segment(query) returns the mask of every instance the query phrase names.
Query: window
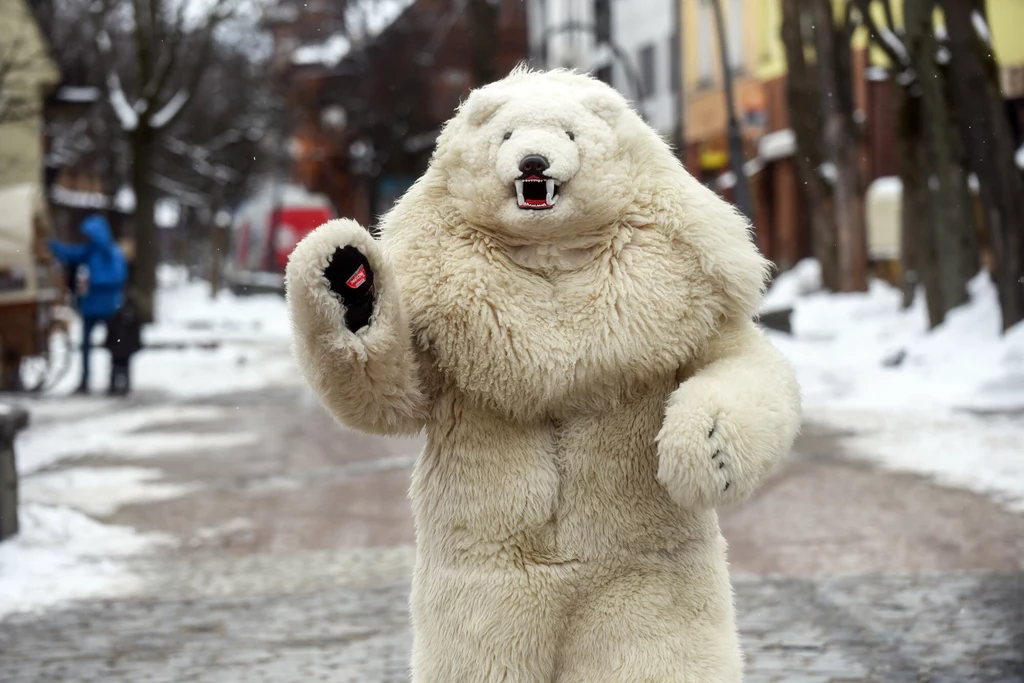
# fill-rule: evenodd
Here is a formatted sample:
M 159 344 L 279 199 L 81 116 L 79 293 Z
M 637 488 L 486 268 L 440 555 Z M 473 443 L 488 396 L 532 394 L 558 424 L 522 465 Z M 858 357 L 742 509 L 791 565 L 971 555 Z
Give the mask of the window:
M 744 51 L 743 10 L 744 0 L 730 0 L 728 16 L 724 18 L 728 21 L 728 50 L 730 67 L 734 70 L 741 70 L 744 65 Z
M 715 28 L 712 8 L 706 0 L 698 0 L 697 5 L 698 16 L 697 20 L 698 60 L 697 58 L 698 80 L 701 85 L 709 85 L 713 82 L 714 74 L 714 68 Z
M 639 66 L 641 83 L 643 91 L 644 98 L 648 98 L 655 94 L 656 86 L 656 54 L 654 45 L 648 45 L 640 49 L 639 54 Z

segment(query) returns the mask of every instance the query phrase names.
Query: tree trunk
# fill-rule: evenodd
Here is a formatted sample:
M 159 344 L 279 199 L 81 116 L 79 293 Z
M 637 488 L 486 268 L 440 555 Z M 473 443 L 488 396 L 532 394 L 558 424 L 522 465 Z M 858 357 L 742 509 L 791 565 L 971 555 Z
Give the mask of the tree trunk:
M 904 306 L 910 306 L 917 284 L 923 285 L 930 326 L 941 324 L 945 316 L 940 273 L 935 244 L 934 215 L 938 211 L 933 193 L 929 188 L 930 160 L 922 124 L 922 98 L 904 91 L 899 123 L 900 141 L 900 175 L 903 186 L 902 213 L 902 232 L 904 280 Z
M 489 0 L 469 0 L 468 5 L 471 40 L 472 67 L 476 88 L 494 81 L 498 78 L 499 23 L 500 3 Z
M 994 263 L 994 277 L 998 290 L 1004 331 L 1024 319 L 1024 178 L 1015 164 L 1014 155 L 1016 148 L 997 79 L 998 70 L 990 47 L 977 37 L 971 17 L 972 11 L 981 11 L 981 7 L 967 0 L 941 0 L 949 35 L 951 81 L 970 166 L 979 180 L 980 192 Z
M 921 242 L 924 231 L 928 229 L 927 218 L 929 210 L 925 167 L 917 161 L 925 156 L 919 121 L 920 98 L 913 98 L 905 88 L 897 91 L 899 99 L 897 107 L 898 157 L 898 167 L 902 188 L 901 215 L 901 286 L 903 294 L 903 308 L 909 308 L 913 303 L 918 285 L 922 283 L 921 261 Z
M 218 295 L 222 287 L 223 258 L 227 250 L 228 234 L 228 228 L 217 225 L 215 218 L 210 226 L 211 246 L 210 273 L 211 297 L 215 299 Z
M 867 287 L 867 249 L 864 210 L 856 141 L 858 136 L 852 122 L 853 106 L 851 94 L 845 91 L 843 67 L 849 67 L 849 60 L 841 61 L 839 55 L 852 49 L 849 44 L 838 44 L 837 33 L 842 36 L 843 32 L 834 26 L 831 0 L 815 0 L 813 7 L 815 48 L 820 86 L 823 91 L 819 101 L 824 125 L 821 130 L 824 142 L 825 157 L 834 169 L 833 183 L 836 247 L 839 274 L 838 279 L 840 291 L 865 291 Z
M 955 127 L 945 95 L 943 77 L 936 62 L 938 44 L 934 36 L 933 15 L 936 0 L 907 0 L 905 7 L 907 48 L 918 78 L 911 88 L 920 93 L 920 128 L 928 155 L 925 166 L 932 209 L 931 216 L 933 255 L 939 279 L 938 292 L 928 292 L 929 299 L 940 297 L 938 302 L 929 301 L 929 311 L 941 309 L 941 315 L 932 315 L 933 326 L 939 323 L 949 310 L 968 301 L 966 284 L 976 272 L 976 267 L 970 267 L 964 256 L 964 247 L 974 235 L 974 225 L 971 213 L 966 171 L 961 165 L 951 134 Z
M 152 323 L 155 319 L 155 305 L 156 273 L 158 258 L 158 248 L 154 217 L 156 194 L 150 179 L 150 172 L 155 146 L 154 136 L 151 130 L 141 125 L 131 136 L 132 156 L 132 184 L 136 199 L 136 205 L 134 218 L 135 260 L 133 273 L 135 292 L 141 320 L 145 323 Z
M 795 161 L 811 223 L 812 251 L 821 265 L 824 288 L 837 292 L 841 285 L 838 262 L 836 224 L 831 198 L 831 190 L 823 181 L 818 171 L 824 160 L 821 148 L 820 132 L 821 92 L 818 80 L 807 64 L 801 28 L 801 18 L 805 5 L 801 0 L 782 0 L 783 9 L 782 34 L 788 65 L 786 88 L 791 127 L 794 132 L 796 141 Z

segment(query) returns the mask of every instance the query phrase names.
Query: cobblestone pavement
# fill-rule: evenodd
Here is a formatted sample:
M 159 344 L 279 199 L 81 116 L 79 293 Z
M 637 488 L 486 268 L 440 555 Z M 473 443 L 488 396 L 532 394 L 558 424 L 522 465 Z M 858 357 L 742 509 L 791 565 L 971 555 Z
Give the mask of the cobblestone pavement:
M 193 562 L 164 584 L 165 595 L 83 604 L 41 617 L 15 617 L 0 628 L 0 680 L 9 683 L 41 683 L 45 681 L 188 681 L 207 682 L 312 681 L 397 683 L 407 681 L 406 661 L 411 639 L 407 618 L 407 579 L 399 574 L 411 564 L 411 548 L 365 553 L 312 554 L 248 564 L 229 580 L 222 560 Z M 859 681 L 895 683 L 1018 683 L 1024 679 L 1024 584 L 1020 576 L 973 574 L 911 577 L 852 577 L 814 580 L 738 575 L 735 585 L 749 683 L 833 683 Z M 281 584 L 272 577 L 289 577 Z
M 407 681 L 406 660 L 411 640 L 406 603 L 412 562 L 412 529 L 405 493 L 416 441 L 385 441 L 341 431 L 298 389 L 286 389 L 212 400 L 207 404 L 240 408 L 219 422 L 176 426 L 184 431 L 253 431 L 261 436 L 254 446 L 146 458 L 146 465 L 159 468 L 167 482 L 191 484 L 179 498 L 126 505 L 102 520 L 170 534 L 180 541 L 175 550 L 130 561 L 139 579 L 118 598 L 74 603 L 39 614 L 12 615 L 0 622 L 0 683 L 160 681 L 387 682 Z M 794 458 L 748 503 L 721 516 L 729 542 L 739 620 L 747 662 L 747 682 L 1022 683 L 1024 672 L 1024 521 L 976 495 L 936 486 L 920 478 L 886 473 L 843 459 L 841 437 L 809 426 Z M 111 452 L 59 466 L 117 467 L 126 459 Z

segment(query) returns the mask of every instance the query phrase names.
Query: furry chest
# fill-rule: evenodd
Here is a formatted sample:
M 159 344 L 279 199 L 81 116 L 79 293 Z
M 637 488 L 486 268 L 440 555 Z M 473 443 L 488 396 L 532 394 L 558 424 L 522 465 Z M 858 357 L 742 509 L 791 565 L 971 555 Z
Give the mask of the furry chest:
M 663 534 L 650 521 L 672 515 L 673 506 L 656 479 L 657 465 L 655 439 L 662 422 L 664 402 L 672 383 L 666 380 L 665 385 L 613 410 L 540 419 L 524 423 L 507 420 L 492 412 L 472 406 L 463 398 L 446 397 L 446 407 L 435 410 L 435 419 L 428 427 L 428 445 L 414 472 L 411 494 L 419 531 L 463 553 L 468 548 L 487 553 L 510 552 L 524 562 L 553 562 L 592 557 L 627 547 L 650 545 Z

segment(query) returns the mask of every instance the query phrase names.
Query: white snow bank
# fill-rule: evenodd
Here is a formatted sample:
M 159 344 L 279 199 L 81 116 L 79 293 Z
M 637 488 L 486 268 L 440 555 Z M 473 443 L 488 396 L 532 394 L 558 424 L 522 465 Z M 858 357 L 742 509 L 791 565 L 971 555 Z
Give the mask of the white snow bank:
M 986 274 L 980 274 L 969 283 L 970 303 L 951 312 L 943 324 L 929 333 L 924 297 L 919 295 L 910 309 L 901 310 L 901 292 L 883 282 L 873 280 L 867 293 L 841 294 L 817 293 L 793 296 L 793 292 L 813 283 L 813 265 L 803 265 L 779 278 L 766 300 L 789 299 L 794 307 L 792 337 L 776 336 L 772 338 L 796 364 L 806 399 L 852 409 L 902 409 L 908 406 L 926 409 L 986 408 L 1016 406 L 1024 407 L 1024 379 L 1017 391 L 999 382 L 1010 376 L 1024 373 L 1024 329 L 1015 328 L 1005 335 L 1000 334 L 999 308 L 995 290 Z M 899 368 L 886 367 L 885 362 L 902 353 L 906 355 Z
M 347 37 L 342 35 L 334 35 L 321 43 L 301 46 L 292 53 L 291 63 L 299 66 L 308 65 L 322 65 L 332 68 L 338 65 L 349 52 L 351 44 Z
M 166 433 L 152 432 L 134 433 L 142 429 L 189 422 L 207 422 L 221 419 L 227 413 L 226 409 L 207 406 L 184 406 L 166 405 L 143 408 L 112 410 L 101 415 L 85 413 L 80 416 L 70 414 L 51 425 L 32 426 L 18 435 L 16 443 L 18 472 L 23 477 L 66 458 L 108 454 L 122 456 L 143 457 L 161 455 L 185 450 L 192 451 L 212 445 L 206 441 L 211 436 L 214 440 L 227 438 L 222 434 Z M 247 435 L 232 435 L 228 442 L 244 445 Z
M 806 259 L 797 264 L 794 268 L 778 276 L 772 284 L 762 303 L 761 311 L 769 311 L 782 309 L 794 306 L 800 297 L 819 291 L 822 286 L 822 280 L 820 264 L 816 260 Z
M 969 415 L 917 411 L 909 405 L 905 411 L 850 411 L 816 410 L 813 414 L 814 419 L 854 434 L 843 441 L 855 456 L 894 470 L 924 474 L 945 485 L 964 488 L 989 495 L 1013 511 L 1024 512 L 1024 429 L 1019 416 L 995 416 L 984 419 Z
M 128 556 L 151 551 L 170 542 L 166 537 L 155 534 L 141 534 L 129 528 L 101 524 L 73 510 L 26 503 L 20 510 L 20 533 L 0 545 L 0 617 L 11 613 L 35 610 L 73 599 L 110 597 L 129 594 L 138 587 L 138 579 L 124 568 L 123 559 Z
M 134 390 L 159 392 L 181 398 L 195 398 L 246 391 L 253 391 L 276 385 L 294 385 L 300 381 L 290 348 L 291 332 L 284 298 L 274 294 L 240 297 L 223 290 L 216 299 L 211 299 L 209 284 L 203 281 L 189 282 L 180 269 L 162 268 L 159 273 L 160 283 L 156 298 L 157 323 L 144 328 L 143 339 L 147 347 L 133 358 L 132 377 Z M 109 355 L 102 347 L 106 332 L 99 326 L 94 330 L 90 385 L 95 392 L 102 392 L 108 387 L 110 367 Z M 69 370 L 53 390 L 56 395 L 68 394 L 74 390 L 80 380 L 81 358 L 77 350 L 71 357 Z M 81 333 L 78 319 L 72 323 L 71 334 L 77 345 Z
M 997 492 L 1002 500 L 1024 505 L 1024 419 L 981 415 L 993 411 L 1024 414 L 1024 324 L 1002 335 L 996 291 L 987 274 L 980 274 L 969 283 L 970 302 L 952 311 L 942 325 L 930 332 L 923 294 L 906 310 L 901 309 L 901 292 L 882 281 L 873 281 L 867 293 L 831 294 L 820 291 L 820 268 L 815 261 L 806 261 L 777 278 L 766 298 L 766 306 L 792 305 L 793 336 L 769 332 L 773 341 L 794 364 L 804 397 L 806 417 L 861 434 L 853 440 L 866 456 L 891 467 L 935 475 L 942 481 L 989 493 Z
M 167 500 L 184 496 L 199 488 L 197 484 L 191 485 L 161 482 L 162 472 L 158 469 L 134 467 L 77 467 L 32 475 L 22 479 L 22 498 L 25 503 L 65 506 L 86 514 L 102 517 L 111 515 L 124 505 Z

